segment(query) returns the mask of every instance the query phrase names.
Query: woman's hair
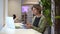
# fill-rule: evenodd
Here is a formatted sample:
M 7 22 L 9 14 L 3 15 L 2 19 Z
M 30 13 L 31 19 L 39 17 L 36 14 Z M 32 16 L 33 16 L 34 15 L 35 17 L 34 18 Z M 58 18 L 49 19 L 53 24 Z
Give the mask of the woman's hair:
M 14 15 L 13 13 L 13 19 L 17 18 L 16 17 L 15 13 Z
M 39 11 L 40 15 L 41 13 L 41 6 L 39 4 L 35 4 L 34 6 L 33 4 L 32 11 L 34 7 L 35 8 Z

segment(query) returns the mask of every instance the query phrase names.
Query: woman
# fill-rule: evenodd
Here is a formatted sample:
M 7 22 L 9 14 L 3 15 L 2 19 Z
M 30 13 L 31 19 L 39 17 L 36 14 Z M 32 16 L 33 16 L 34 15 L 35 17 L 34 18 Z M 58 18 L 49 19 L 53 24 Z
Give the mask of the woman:
M 32 21 L 32 24 L 31 24 L 27 22 L 26 27 L 28 28 L 32 28 L 40 32 L 41 33 L 43 33 L 46 27 L 46 22 L 47 24 L 46 19 L 41 13 L 41 6 L 37 4 L 38 5 L 33 5 L 32 10 L 33 14 L 35 15 Z

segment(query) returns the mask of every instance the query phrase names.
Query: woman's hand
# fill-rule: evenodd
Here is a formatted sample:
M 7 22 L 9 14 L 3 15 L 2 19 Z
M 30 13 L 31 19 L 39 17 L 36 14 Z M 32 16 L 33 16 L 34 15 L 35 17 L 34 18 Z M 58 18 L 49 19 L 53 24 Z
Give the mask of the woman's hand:
M 32 26 L 32 24 L 28 23 L 26 23 L 25 25 L 29 30 Z

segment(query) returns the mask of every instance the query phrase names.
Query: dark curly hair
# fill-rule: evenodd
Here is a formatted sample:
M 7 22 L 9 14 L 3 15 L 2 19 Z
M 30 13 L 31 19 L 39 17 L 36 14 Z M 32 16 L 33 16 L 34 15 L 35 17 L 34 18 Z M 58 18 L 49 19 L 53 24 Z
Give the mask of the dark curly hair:
M 16 17 L 15 13 L 14 15 L 13 13 L 13 19 L 17 18 Z

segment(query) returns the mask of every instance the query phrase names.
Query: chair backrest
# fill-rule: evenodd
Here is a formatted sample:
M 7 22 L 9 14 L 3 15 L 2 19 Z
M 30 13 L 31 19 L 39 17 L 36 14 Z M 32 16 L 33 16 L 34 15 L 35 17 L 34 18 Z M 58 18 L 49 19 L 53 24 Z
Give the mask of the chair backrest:
M 13 17 L 6 17 L 6 27 L 13 29 L 15 29 L 15 27 Z

